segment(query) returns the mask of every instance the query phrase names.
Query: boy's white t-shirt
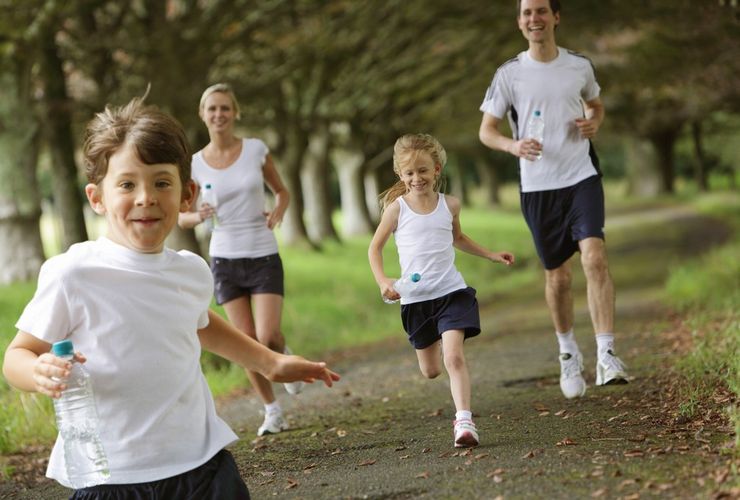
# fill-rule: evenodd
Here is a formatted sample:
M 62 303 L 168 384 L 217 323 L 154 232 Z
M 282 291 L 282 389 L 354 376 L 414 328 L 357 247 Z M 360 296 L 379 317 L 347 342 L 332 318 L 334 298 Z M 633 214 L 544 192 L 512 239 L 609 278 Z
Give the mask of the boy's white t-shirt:
M 571 186 L 598 173 L 590 156 L 590 141 L 581 135 L 575 124 L 575 119 L 584 117 L 583 102 L 598 98 L 600 91 L 591 63 L 586 57 L 559 47 L 557 59 L 544 63 L 532 59 L 526 50 L 499 67 L 479 109 L 501 120 L 508 115 L 515 140 L 529 137 L 528 132 L 529 123 L 535 111 L 540 111 L 545 123 L 542 158 L 536 162 L 519 158 L 521 192 L 531 192 L 558 189 Z
M 398 253 L 402 276 L 407 276 L 413 273 L 418 273 L 422 276 L 412 292 L 401 298 L 401 305 L 435 299 L 467 286 L 462 276 L 455 266 L 455 251 L 453 245 L 452 225 L 453 217 L 447 205 L 444 193 L 439 193 L 438 205 L 430 214 L 418 214 L 411 209 L 402 197 L 398 198 L 400 208 L 397 227 L 394 233 L 394 238 Z
M 71 246 L 67 252 L 51 258 L 42 266 L 35 294 L 15 326 L 50 344 L 68 338 L 87 359 L 85 366 L 90 375 L 101 425 L 100 435 L 110 466 L 110 484 L 128 484 L 163 479 L 194 469 L 207 461 L 237 437 L 224 421 L 216 415 L 214 403 L 200 366 L 201 347 L 196 330 L 208 325 L 207 312 L 213 291 L 212 276 L 204 260 L 191 252 L 166 249 L 158 254 L 138 253 L 104 238 Z M 62 437 L 58 436 L 50 458 L 46 475 L 69 487 L 65 470 Z
M 202 189 L 206 184 L 210 184 L 217 197 L 218 203 L 217 213 L 218 224 L 211 236 L 209 251 L 210 257 L 235 258 L 256 258 L 278 253 L 277 241 L 272 230 L 268 228 L 266 218 L 263 213 L 266 209 L 265 191 L 263 168 L 269 149 L 260 139 L 242 139 L 242 150 L 236 161 L 225 169 L 217 169 L 210 166 L 204 160 L 202 150 L 193 155 L 192 164 L 192 177 Z

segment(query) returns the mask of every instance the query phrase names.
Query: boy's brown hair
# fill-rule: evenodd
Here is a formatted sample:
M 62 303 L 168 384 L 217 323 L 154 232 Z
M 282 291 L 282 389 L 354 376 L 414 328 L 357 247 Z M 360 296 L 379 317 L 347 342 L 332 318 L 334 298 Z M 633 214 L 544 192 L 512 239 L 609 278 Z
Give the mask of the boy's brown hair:
M 143 105 L 144 98 L 134 98 L 127 105 L 113 108 L 107 106 L 103 112 L 97 113 L 87 126 L 83 149 L 86 175 L 90 183 L 99 184 L 106 175 L 110 158 L 114 153 L 127 144 L 132 145 L 140 160 L 146 164 L 174 164 L 178 166 L 180 178 L 183 188 L 191 179 L 191 154 L 189 145 L 183 128 L 177 120 L 153 106 Z

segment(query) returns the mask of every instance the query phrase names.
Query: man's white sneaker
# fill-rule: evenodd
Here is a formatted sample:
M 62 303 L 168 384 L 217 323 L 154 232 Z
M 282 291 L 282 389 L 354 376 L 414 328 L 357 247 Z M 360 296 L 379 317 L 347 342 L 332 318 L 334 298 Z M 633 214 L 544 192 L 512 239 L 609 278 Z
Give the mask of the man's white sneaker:
M 468 419 L 455 420 L 453 429 L 454 435 L 454 446 L 459 448 L 462 447 L 476 447 L 479 443 L 479 438 L 475 424 Z
M 609 385 L 626 384 L 628 383 L 625 364 L 617 357 L 614 354 L 610 349 L 598 355 L 596 370 L 596 385 Z
M 266 434 L 275 434 L 288 429 L 288 425 L 281 413 L 266 413 L 263 424 L 259 428 L 257 434 L 258 436 L 262 436 Z
M 304 381 L 298 381 L 294 382 L 286 383 L 283 384 L 287 392 L 291 395 L 296 395 L 300 393 L 303 389 L 305 385 Z M 287 345 L 284 348 L 284 354 L 289 355 L 293 353 Z
M 567 353 L 561 353 L 559 357 L 561 366 L 560 387 L 563 394 L 567 399 L 584 396 L 586 389 L 586 384 L 582 374 L 583 368 L 582 355 L 577 350 L 575 354 Z

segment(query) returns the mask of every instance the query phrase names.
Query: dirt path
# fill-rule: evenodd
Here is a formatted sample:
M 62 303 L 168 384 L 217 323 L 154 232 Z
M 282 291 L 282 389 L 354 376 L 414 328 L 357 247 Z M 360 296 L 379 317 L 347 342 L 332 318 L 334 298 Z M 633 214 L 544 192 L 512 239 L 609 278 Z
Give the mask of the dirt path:
M 571 402 L 562 397 L 558 385 L 557 348 L 540 290 L 513 291 L 504 301 L 486 305 L 482 313 L 484 334 L 465 345 L 473 383 L 473 402 L 482 445 L 464 452 L 451 447 L 453 410 L 446 377 L 425 381 L 418 372 L 415 357 L 404 337 L 334 356 L 331 363 L 345 378 L 332 390 L 311 386 L 295 399 L 280 395 L 293 430 L 274 436 L 254 439 L 261 405 L 252 396 L 219 401 L 219 412 L 243 438 L 231 448 L 254 498 L 354 499 L 367 498 L 649 498 L 709 498 L 729 472 L 727 457 L 718 451 L 730 438 L 731 429 L 722 426 L 719 419 L 705 419 L 700 423 L 675 421 L 662 383 L 675 357 L 670 339 L 658 332 L 670 331 L 670 316 L 658 299 L 670 260 L 665 255 L 688 257 L 726 239 L 729 230 L 720 223 L 685 211 L 664 210 L 653 213 L 640 227 L 610 242 L 612 266 L 618 290 L 618 354 L 628 363 L 633 382 L 625 386 L 594 388 L 595 345 L 581 290 L 577 295 L 576 334 L 585 358 L 589 388 L 585 397 Z M 64 498 L 68 492 L 47 481 L 31 489 L 12 493 L 17 498 Z M 659 241 L 648 237 L 670 220 L 673 229 L 661 232 Z M 650 263 L 641 271 L 633 268 L 636 261 Z M 610 224 L 628 224 L 626 218 L 614 220 Z

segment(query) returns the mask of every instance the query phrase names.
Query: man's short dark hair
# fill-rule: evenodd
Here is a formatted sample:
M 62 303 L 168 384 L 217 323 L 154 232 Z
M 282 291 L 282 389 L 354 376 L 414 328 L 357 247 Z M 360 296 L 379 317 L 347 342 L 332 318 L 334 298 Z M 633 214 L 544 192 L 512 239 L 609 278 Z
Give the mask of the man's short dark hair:
M 551 10 L 552 10 L 553 14 L 557 14 L 560 10 L 560 0 L 549 0 Z M 517 16 L 518 18 L 521 13 L 521 0 L 517 0 Z

